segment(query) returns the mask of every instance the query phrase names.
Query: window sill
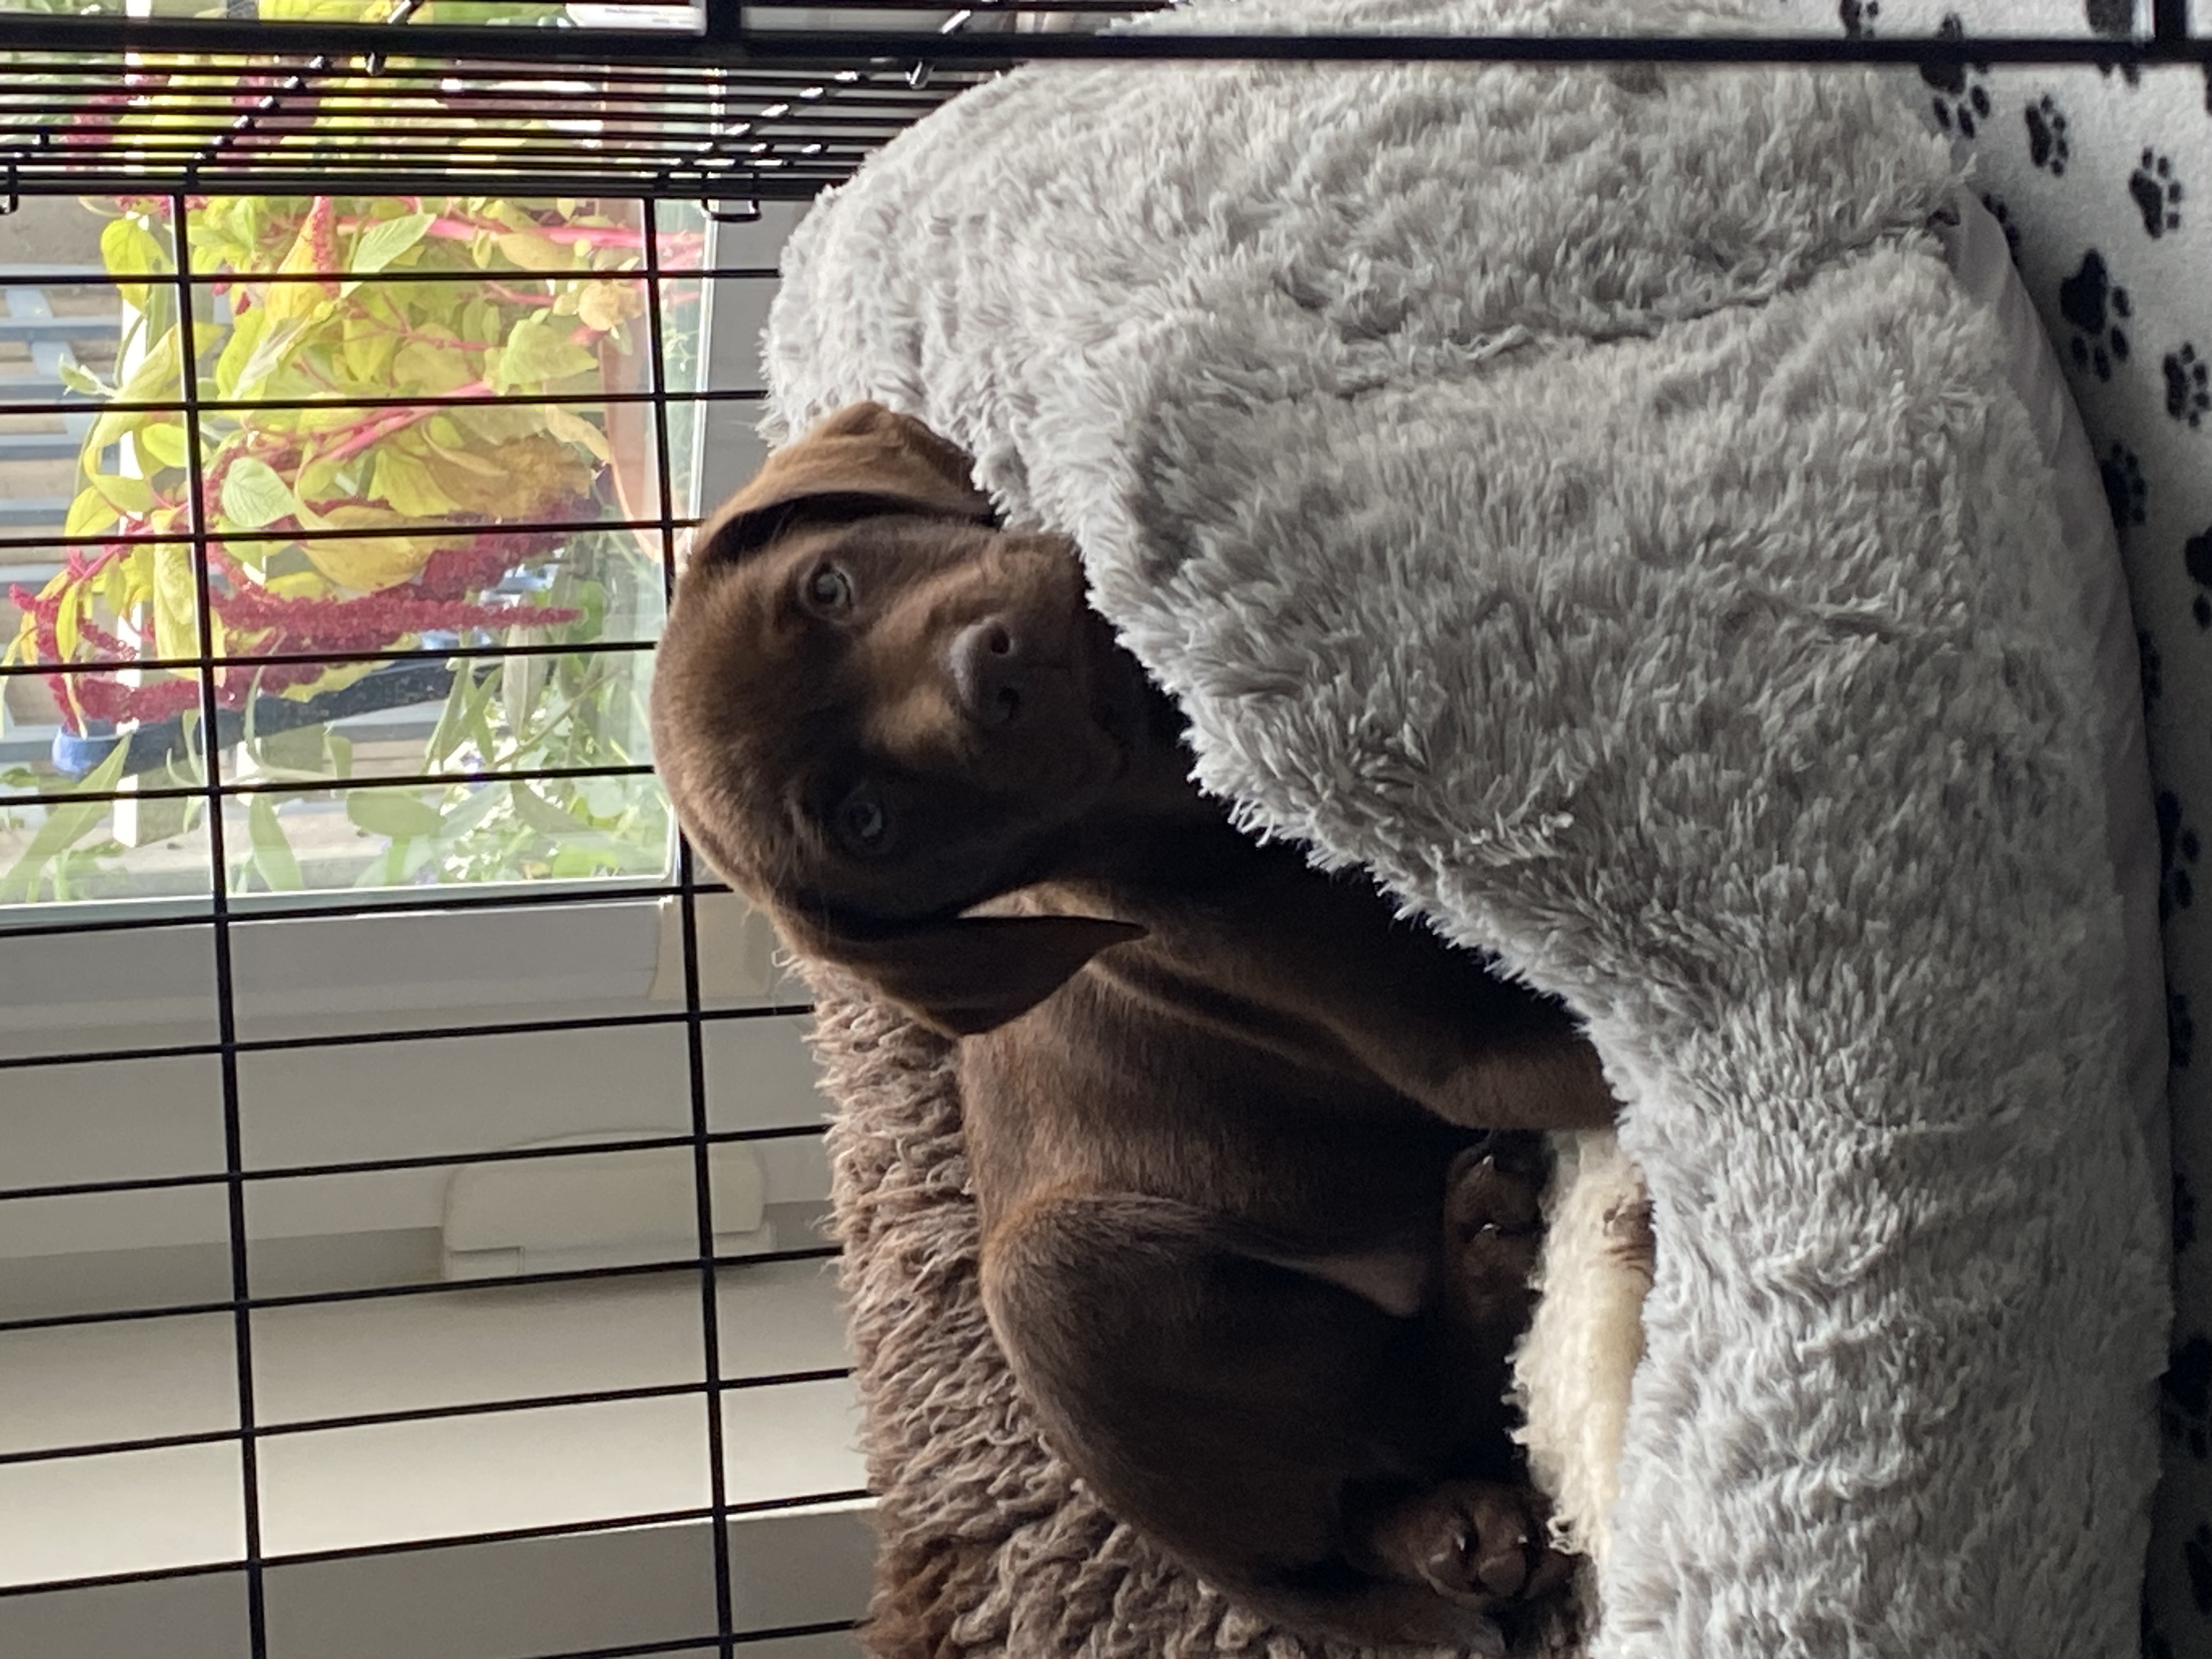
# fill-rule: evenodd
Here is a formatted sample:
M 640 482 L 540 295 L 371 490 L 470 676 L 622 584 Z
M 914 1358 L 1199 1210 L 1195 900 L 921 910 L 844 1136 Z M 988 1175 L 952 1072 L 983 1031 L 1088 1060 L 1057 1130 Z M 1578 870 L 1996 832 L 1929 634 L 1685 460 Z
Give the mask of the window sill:
M 616 1621 L 609 1645 L 665 1625 L 657 1575 L 607 1569 L 644 1551 L 702 1556 L 705 1521 L 420 1550 L 427 1541 L 702 1509 L 708 1504 L 705 1410 L 696 1393 L 285 1432 L 283 1427 L 378 1413 L 679 1384 L 700 1376 L 697 1279 L 680 1273 L 581 1285 L 506 1288 L 262 1312 L 254 1320 L 263 1528 L 276 1618 L 280 1580 L 343 1600 L 356 1579 L 399 1595 L 410 1571 L 447 1576 L 469 1618 L 486 1605 L 481 1587 L 450 1567 L 453 1557 L 495 1553 L 526 1581 L 557 1559 L 571 1565 L 537 1580 L 538 1595 L 558 1603 L 580 1571 L 592 1588 L 593 1627 Z M 218 1568 L 243 1554 L 238 1449 L 222 1443 L 0 1465 L 0 1587 Z M 6 1450 L 222 1431 L 238 1420 L 232 1321 L 218 1315 L 16 1334 L 8 1338 Z M 851 1383 L 842 1378 L 731 1389 L 723 1397 L 726 1498 L 735 1506 L 860 1487 Z M 738 1518 L 753 1585 L 738 1627 L 780 1626 L 858 1616 L 870 1547 L 860 1505 L 847 1503 Z M 847 1364 L 831 1276 L 823 1263 L 775 1263 L 726 1273 L 719 1287 L 723 1370 L 732 1377 L 778 1376 Z M 508 1646 L 372 1644 L 353 1632 L 344 1652 L 459 1659 L 586 1646 L 563 1625 Z M 60 1596 L 107 1593 L 97 1587 L 0 1598 L 0 1650 L 94 1659 L 89 1652 L 36 1645 L 9 1634 Z M 780 1528 L 814 1540 L 778 1572 L 762 1572 Z M 312 1563 L 284 1559 L 335 1551 L 370 1553 Z M 713 1630 L 712 1604 L 690 1628 Z

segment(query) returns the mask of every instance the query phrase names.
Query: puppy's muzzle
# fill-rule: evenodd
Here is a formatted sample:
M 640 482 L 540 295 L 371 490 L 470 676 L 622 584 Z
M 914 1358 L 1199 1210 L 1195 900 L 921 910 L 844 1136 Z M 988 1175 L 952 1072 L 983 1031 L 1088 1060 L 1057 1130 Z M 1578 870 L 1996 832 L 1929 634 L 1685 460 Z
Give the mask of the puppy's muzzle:
M 961 711 L 985 729 L 1000 729 L 1016 720 L 1025 697 L 1028 665 L 1021 634 L 1011 618 L 994 615 L 967 625 L 957 633 L 947 647 L 946 665 Z

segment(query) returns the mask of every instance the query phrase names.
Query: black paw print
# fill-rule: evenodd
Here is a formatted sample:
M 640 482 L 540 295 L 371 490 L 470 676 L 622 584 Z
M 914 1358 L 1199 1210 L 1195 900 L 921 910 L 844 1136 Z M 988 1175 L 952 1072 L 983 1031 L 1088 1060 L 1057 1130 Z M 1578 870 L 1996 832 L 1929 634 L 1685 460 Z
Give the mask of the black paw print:
M 2201 845 L 2196 832 L 2183 823 L 2181 802 L 2172 791 L 2160 791 L 2155 800 L 2155 812 L 2161 847 L 2160 921 L 2164 921 L 2177 910 L 2189 908 L 2193 903 L 2193 880 L 2191 869 L 2201 856 Z
M 1938 123 L 1947 132 L 1954 131 L 1970 140 L 1993 111 L 1985 80 L 1989 67 L 1986 64 L 1923 64 L 1920 76 L 1937 94 L 1930 103 Z M 1948 40 L 1963 40 L 1966 32 L 1960 16 L 1954 13 L 1944 15 L 1935 38 Z
M 2200 1613 L 2212 1614 L 2212 1524 L 2200 1523 L 2184 1543 L 2183 1553 L 2194 1602 Z
M 2147 709 L 2156 702 L 2163 694 L 2161 661 L 2153 635 L 2147 630 L 2138 630 L 2137 644 L 2143 702 Z M 2212 626 L 2212 605 L 2201 597 L 2197 604 L 2206 606 L 2207 614 L 2199 622 L 2200 627 Z
M 2100 462 L 2100 476 L 2116 528 L 2120 531 L 2145 523 L 2148 490 L 2136 455 L 2116 441 Z
M 2011 220 L 2008 205 L 2000 197 L 1985 193 L 1981 198 L 1984 206 L 2004 233 L 2008 245 L 2008 252 L 2016 264 L 2021 240 L 2019 231 Z
M 2125 361 L 2130 353 L 2128 336 L 2119 324 L 2132 316 L 2132 302 L 2126 289 L 2112 283 L 2102 254 L 2093 248 L 2087 253 L 2077 272 L 2059 283 L 2058 300 L 2061 314 L 2078 331 L 2070 342 L 2071 356 L 2079 368 L 2093 368 L 2100 380 L 2109 380 L 2113 363 Z
M 2063 175 L 2070 156 L 2068 118 L 2047 94 L 2024 109 L 2032 165 L 2057 176 Z
M 2085 0 L 2085 21 L 2092 32 L 2106 38 L 2127 39 L 2133 34 L 2135 24 L 2135 0 Z M 2130 62 L 2122 66 L 2123 76 L 2130 86 L 2140 84 L 2140 69 Z M 2100 75 L 2109 76 L 2112 66 L 2102 63 L 2098 66 Z
M 1839 0 L 1838 14 L 1844 33 L 1848 38 L 1859 39 L 1871 36 L 1880 12 L 1879 0 Z
M 2212 412 L 2212 372 L 2191 343 L 2185 343 L 2179 350 L 2166 355 L 2160 362 L 2166 386 L 2166 410 L 2172 418 L 2185 421 L 2191 428 L 2199 428 L 2205 415 Z
M 2194 1026 L 2187 995 L 2177 992 L 2169 994 L 2167 1013 L 2170 1068 L 2181 1071 L 2188 1068 L 2193 1052 Z M 2194 1198 L 2187 1190 L 2187 1183 L 2177 1176 L 2176 1187 L 2177 1216 L 2185 1196 L 2191 1218 L 2191 1231 L 2193 1238 Z
M 2170 1352 L 2168 1370 L 2160 1381 L 2161 1420 L 2166 1437 L 2185 1446 L 2200 1462 L 2212 1454 L 2212 1423 L 2208 1425 L 2208 1413 L 2212 1413 L 2212 1340 L 2194 1334 Z M 2208 1544 L 2212 1544 L 2212 1529 L 2199 1528 Z M 2205 1566 L 2212 1570 L 2212 1555 L 2206 1556 Z
M 2179 205 L 2184 195 L 2183 185 L 2174 177 L 2171 159 L 2147 147 L 2142 151 L 2139 165 L 2128 179 L 2128 191 L 2142 216 L 2147 233 L 2154 239 L 2181 227 Z
M 2203 532 L 2188 538 L 2183 545 L 2183 556 L 2185 570 L 2202 589 L 2212 590 L 2212 526 Z M 2200 628 L 2212 628 L 2212 599 L 2201 592 L 2194 602 L 2193 613 Z
M 2172 1227 L 2173 1249 L 2177 1255 L 2186 1250 L 2193 1245 L 2197 1237 L 2196 1216 L 2197 1206 L 2191 1186 L 2185 1174 L 2176 1170 L 2172 1177 Z

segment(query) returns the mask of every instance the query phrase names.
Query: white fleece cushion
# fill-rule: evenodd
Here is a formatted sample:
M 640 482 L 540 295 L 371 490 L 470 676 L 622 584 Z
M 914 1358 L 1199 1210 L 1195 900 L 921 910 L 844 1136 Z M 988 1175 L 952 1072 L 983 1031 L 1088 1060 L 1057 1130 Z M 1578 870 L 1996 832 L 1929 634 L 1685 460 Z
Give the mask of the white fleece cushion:
M 1190 714 L 1200 780 L 1260 829 L 1372 869 L 1449 938 L 1488 949 L 1581 1011 L 1626 1106 L 1620 1139 L 1648 1176 L 1661 1243 L 1603 1579 L 1605 1655 L 2118 1655 L 2133 1651 L 2166 1301 L 2158 1186 L 2129 1077 L 2130 943 L 2113 879 L 2104 769 L 2112 731 L 2057 484 L 2004 364 L 2003 332 L 1948 268 L 1931 227 L 1957 180 L 1893 76 L 1781 70 L 1638 71 L 1244 65 L 1164 71 L 1031 68 L 964 96 L 890 145 L 793 238 L 769 343 L 775 418 L 788 428 L 863 395 L 908 410 L 970 449 L 1002 504 L 1078 538 L 1100 610 Z M 1157 27 L 1620 27 L 1602 0 L 1204 0 Z
M 2075 584 L 2082 629 L 2094 643 L 2094 683 L 2087 691 L 2104 758 L 2106 847 L 2124 933 L 2122 993 L 2126 1097 L 2139 1118 L 2160 1197 L 2166 1190 L 2167 1130 L 2165 996 L 2156 917 L 2159 848 L 2146 762 L 2136 640 L 2119 555 L 2099 475 L 2056 358 L 2009 258 L 2002 229 L 1979 203 L 1960 191 L 1942 241 L 1960 288 L 1986 310 L 2002 335 L 2002 360 L 2008 380 L 2029 416 L 2056 489 L 2065 562 L 2059 577 Z M 1514 1355 L 1515 1390 L 1534 1477 L 1553 1499 L 1554 1536 L 1601 1567 L 1610 1551 L 1612 1508 L 1634 1369 L 1642 1354 L 1642 1300 L 1649 1283 L 1638 1262 L 1624 1259 L 1607 1221 L 1640 1193 L 1640 1176 L 1609 1133 L 1555 1137 L 1559 1163 L 1546 1206 L 1548 1231 L 1536 1282 L 1542 1294 L 1534 1323 Z M 1591 1613 L 1602 1617 L 1585 1575 Z

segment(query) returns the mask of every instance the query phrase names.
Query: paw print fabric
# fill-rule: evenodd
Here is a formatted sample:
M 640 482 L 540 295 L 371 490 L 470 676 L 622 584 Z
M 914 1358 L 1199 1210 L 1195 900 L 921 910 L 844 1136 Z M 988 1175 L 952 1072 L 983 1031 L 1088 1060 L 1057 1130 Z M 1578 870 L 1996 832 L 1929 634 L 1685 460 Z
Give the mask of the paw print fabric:
M 1967 64 L 1923 72 L 1928 118 L 1972 159 L 1972 180 L 1999 221 L 2069 377 L 2090 435 L 2130 575 L 2165 863 L 2160 896 L 2169 994 L 2177 1311 L 2164 1402 L 2166 1475 L 2156 1508 L 2145 1609 L 2144 1651 L 2152 1659 L 2212 1659 L 2212 1237 L 2199 1237 L 2197 1194 L 2212 1191 L 2212 1059 L 2197 1054 L 2192 1011 L 2212 1004 L 2212 902 L 2198 902 L 2203 828 L 2212 812 L 2212 70 L 2185 66 L 2130 71 Z M 1967 40 L 2017 33 L 2123 38 L 2150 27 L 2152 0 L 1775 0 L 1778 14 L 1802 28 L 1891 40 L 1932 35 Z M 2197 33 L 2212 31 L 2212 0 L 2191 7 Z

